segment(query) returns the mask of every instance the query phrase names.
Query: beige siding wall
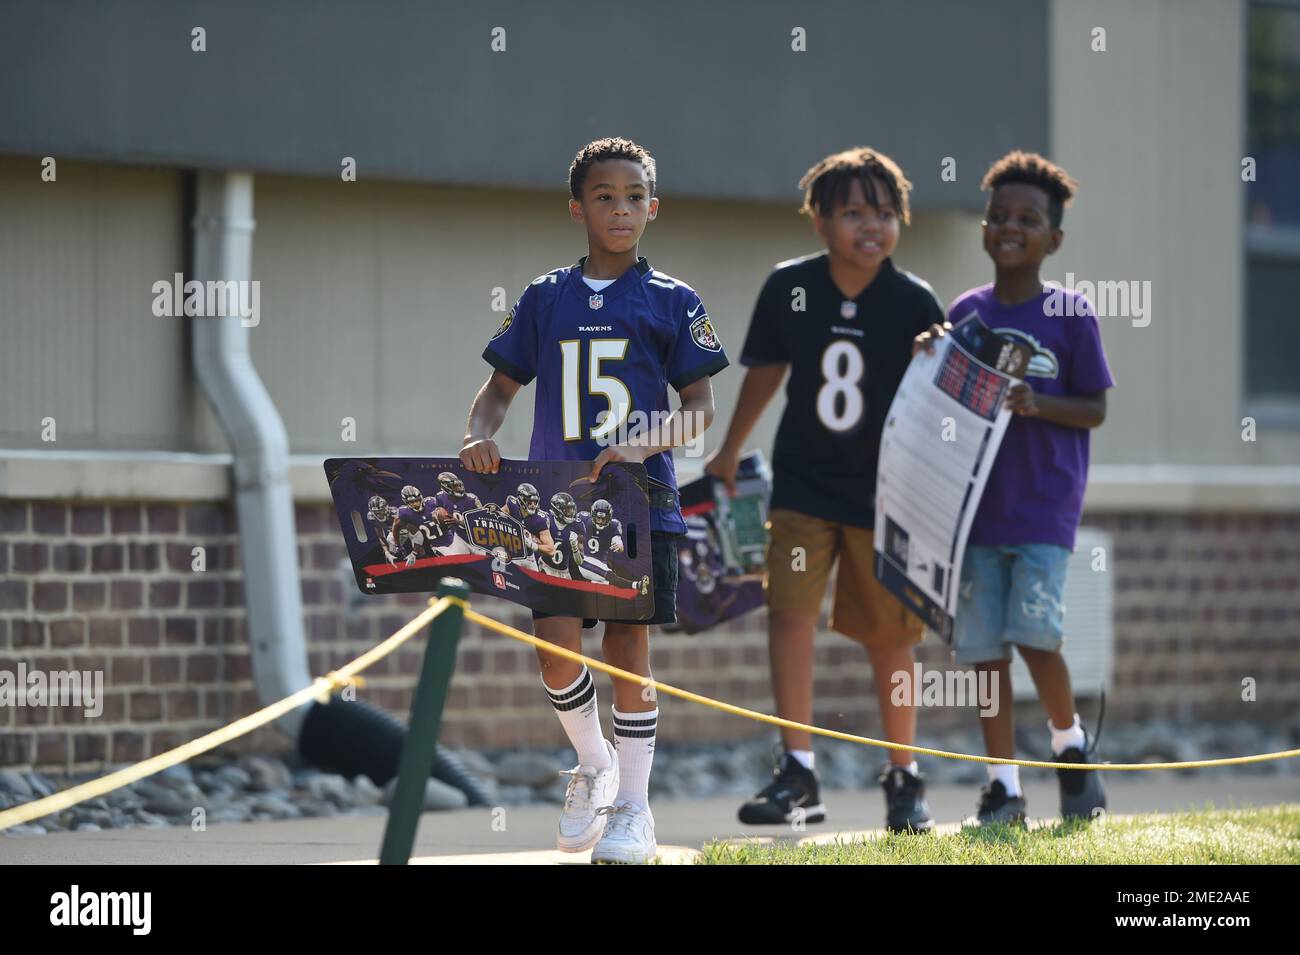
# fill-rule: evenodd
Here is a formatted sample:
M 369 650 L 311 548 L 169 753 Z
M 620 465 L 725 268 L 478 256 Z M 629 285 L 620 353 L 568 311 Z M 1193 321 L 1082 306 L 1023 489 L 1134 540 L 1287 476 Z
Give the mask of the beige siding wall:
M 1114 464 L 1293 464 L 1300 461 L 1300 433 L 1264 428 L 1254 444 L 1242 442 L 1244 300 L 1242 159 L 1245 121 L 1244 10 L 1235 0 L 1099 0 L 1085 5 L 1057 0 L 1052 4 L 1052 138 L 1054 154 L 1082 184 L 1079 198 L 1065 218 L 1066 241 L 1048 276 L 1063 281 L 1068 270 L 1081 279 L 1150 281 L 1153 308 L 1147 328 L 1122 318 L 1102 319 L 1104 340 L 1120 386 L 1113 394 L 1109 419 L 1097 437 L 1095 461 Z M 1092 29 L 1106 29 L 1106 52 L 1092 51 Z
M 296 452 L 456 452 L 469 402 L 489 371 L 479 354 L 503 316 L 492 308 L 494 289 L 502 288 L 507 309 L 528 281 L 551 268 L 570 263 L 586 250 L 583 231 L 568 220 L 563 193 L 488 191 L 387 184 L 338 184 L 290 178 L 258 177 L 253 272 L 262 282 L 262 323 L 253 333 L 253 355 L 286 419 Z M 692 284 L 702 295 L 732 356 L 737 359 L 757 291 L 773 263 L 818 248 L 808 222 L 789 206 L 675 200 L 667 195 L 641 246 L 653 265 Z M 984 264 L 974 217 L 944 214 L 919 215 L 900 243 L 897 262 L 930 280 L 945 302 L 972 282 L 983 280 Z M 501 433 L 507 454 L 524 456 L 531 422 L 532 389 L 523 393 Z M 709 444 L 721 439 L 743 375 L 738 366 L 714 379 L 721 416 Z M 750 443 L 770 448 L 780 409 L 773 405 Z M 355 417 L 359 431 L 355 446 L 340 442 L 341 420 Z
M 1247 465 L 1300 463 L 1300 432 L 1264 427 L 1253 444 L 1241 441 L 1243 292 L 1240 161 L 1244 73 L 1241 5 L 1217 0 L 1106 1 L 1100 5 L 1052 4 L 1052 152 L 1083 184 L 1078 203 L 1066 214 L 1066 244 L 1044 272 L 1048 279 L 1150 283 L 1149 324 L 1139 328 L 1131 316 L 1103 317 L 1103 336 L 1119 382 L 1093 456 L 1097 464 Z M 254 274 L 261 282 L 261 325 L 252 332 L 252 352 L 300 453 L 452 453 L 458 448 L 468 402 L 488 371 L 478 353 L 502 317 L 492 306 L 499 287 L 506 308 L 529 279 L 582 253 L 582 230 L 567 220 L 563 192 L 492 190 L 261 176 L 256 182 Z M 225 440 L 192 384 L 184 324 L 150 315 L 151 283 L 181 268 L 179 173 L 64 162 L 57 183 L 40 183 L 36 159 L 0 158 L 0 318 L 0 444 L 37 449 L 40 418 L 56 417 L 61 447 L 225 450 Z M 641 247 L 654 264 L 698 288 L 733 356 L 738 354 L 758 287 L 773 262 L 818 248 L 807 222 L 787 205 L 675 200 L 668 181 L 660 216 Z M 902 238 L 896 261 L 930 280 L 944 301 L 992 276 L 980 246 L 977 214 L 920 213 Z M 720 441 L 744 373 L 737 366 L 714 379 L 721 414 L 708 446 Z M 525 454 L 531 415 L 529 390 L 501 435 L 507 454 Z M 781 406 L 775 402 L 749 443 L 769 448 Z M 973 191 L 983 169 L 961 166 L 960 183 Z M 354 445 L 340 439 L 343 418 L 358 422 Z M 1091 30 L 1105 27 L 1107 51 L 1093 53 Z
M 186 419 L 189 397 L 184 319 L 156 318 L 151 312 L 152 284 L 182 269 L 180 176 L 177 172 L 60 162 L 55 182 L 42 182 L 37 158 L 0 157 L 0 382 L 0 446 L 14 448 L 190 448 Z M 41 442 L 41 420 L 55 419 L 57 443 Z

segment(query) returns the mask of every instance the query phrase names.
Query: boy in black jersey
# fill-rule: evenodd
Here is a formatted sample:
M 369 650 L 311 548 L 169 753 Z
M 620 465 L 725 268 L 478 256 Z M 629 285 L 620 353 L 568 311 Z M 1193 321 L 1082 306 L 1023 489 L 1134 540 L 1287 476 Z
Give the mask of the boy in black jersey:
M 788 371 L 787 403 L 776 437 L 766 589 L 769 617 L 770 666 L 778 716 L 811 724 L 814 632 L 832 564 L 839 559 L 831 627 L 865 646 L 872 664 L 886 738 L 911 745 L 915 734 L 915 709 L 891 704 L 891 676 L 897 671 L 913 672 L 914 645 L 922 639 L 924 626 L 876 581 L 873 571 L 874 494 L 881 429 L 894 393 L 911 358 L 913 337 L 945 321 L 942 307 L 926 282 L 895 267 L 890 257 L 908 215 L 909 183 L 894 160 L 870 148 L 855 148 L 826 157 L 803 176 L 804 207 L 827 250 L 777 264 L 760 293 L 740 360 L 748 369 L 725 441 L 704 469 L 733 488 L 740 453 L 751 430 Z M 740 821 L 749 824 L 822 821 L 825 817 L 815 776 L 810 733 L 783 728 L 784 757 L 776 768 L 774 781 L 740 809 Z M 890 750 L 890 764 L 879 778 L 886 792 L 887 826 L 894 831 L 925 831 L 934 826 L 924 799 L 924 786 L 909 750 Z

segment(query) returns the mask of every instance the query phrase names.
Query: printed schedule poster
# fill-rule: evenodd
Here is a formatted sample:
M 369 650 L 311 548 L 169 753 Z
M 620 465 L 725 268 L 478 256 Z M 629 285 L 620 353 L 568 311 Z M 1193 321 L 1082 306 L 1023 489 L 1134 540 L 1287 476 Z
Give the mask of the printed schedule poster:
M 1025 374 L 1030 356 L 1028 346 L 990 330 L 973 311 L 936 344 L 934 354 L 920 353 L 913 358 L 893 400 L 882 432 L 875 505 L 875 574 L 882 584 L 945 640 L 951 641 L 965 543 L 989 472 L 1011 416 L 1003 405 L 1008 390 Z
M 496 475 L 467 471 L 456 458 L 410 458 L 331 458 L 323 464 L 358 586 L 365 594 L 432 593 L 443 576 L 460 577 L 473 591 L 503 598 L 547 614 L 603 619 L 640 620 L 653 616 L 648 481 L 644 465 L 619 462 L 604 465 L 595 484 L 588 480 L 591 464 L 586 461 L 539 462 L 503 460 Z

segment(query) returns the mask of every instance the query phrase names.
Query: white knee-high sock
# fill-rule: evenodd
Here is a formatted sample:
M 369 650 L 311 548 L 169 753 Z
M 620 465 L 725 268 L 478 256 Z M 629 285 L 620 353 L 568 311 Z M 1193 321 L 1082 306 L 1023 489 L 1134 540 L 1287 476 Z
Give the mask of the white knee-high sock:
M 648 781 L 652 765 L 657 729 L 658 709 L 643 712 L 625 713 L 613 708 L 614 730 L 614 744 L 618 752 L 620 777 L 620 783 L 617 799 L 629 801 L 642 808 L 648 807 Z
M 543 683 L 544 687 L 568 738 L 576 751 L 580 765 L 603 769 L 611 765 L 611 760 L 601 728 L 599 719 L 594 682 L 585 664 L 578 678 L 570 685 L 561 689 L 554 689 Z

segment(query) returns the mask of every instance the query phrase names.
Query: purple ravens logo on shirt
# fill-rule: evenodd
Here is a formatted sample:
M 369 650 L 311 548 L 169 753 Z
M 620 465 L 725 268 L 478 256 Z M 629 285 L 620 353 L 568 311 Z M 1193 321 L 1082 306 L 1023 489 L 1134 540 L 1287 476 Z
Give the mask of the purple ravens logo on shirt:
M 510 328 L 514 318 L 515 314 L 514 308 L 512 308 L 494 335 L 491 340 L 495 340 L 505 334 Z
M 696 344 L 708 351 L 717 352 L 721 350 L 721 344 L 714 330 L 709 317 L 706 313 L 695 319 L 690 326 L 691 335 Z
M 995 328 L 993 331 L 1022 345 L 1025 353 L 1029 355 L 1027 369 L 1021 377 L 1034 377 L 1054 379 L 1060 375 L 1060 365 L 1057 357 L 1052 350 L 1043 346 L 1034 336 L 1015 328 Z M 1014 374 L 1013 369 L 1007 372 Z

